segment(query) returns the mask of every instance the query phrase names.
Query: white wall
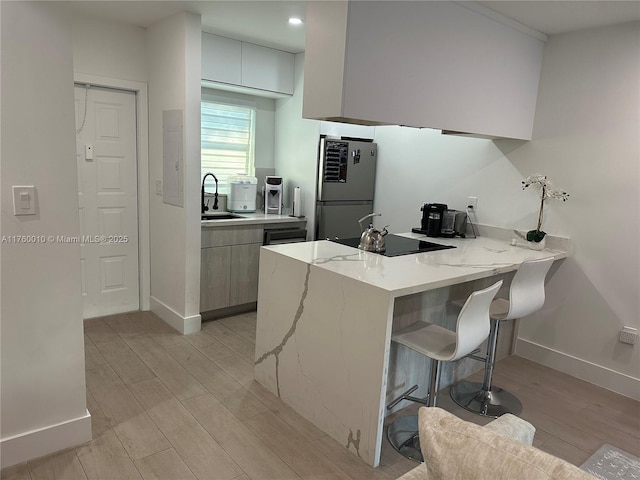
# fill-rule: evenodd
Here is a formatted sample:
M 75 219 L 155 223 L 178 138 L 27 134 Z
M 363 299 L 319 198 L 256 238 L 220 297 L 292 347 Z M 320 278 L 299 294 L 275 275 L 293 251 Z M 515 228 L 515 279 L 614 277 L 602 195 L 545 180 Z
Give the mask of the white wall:
M 640 74 L 639 23 L 635 23 L 551 37 L 545 48 L 534 130 L 534 140 L 529 142 L 488 140 L 443 136 L 437 131 L 392 127 L 376 127 L 376 139 L 379 145 L 379 165 L 374 208 L 384 214 L 376 223 L 391 223 L 391 232 L 405 231 L 419 224 L 421 202 L 443 202 L 456 209 L 464 209 L 469 195 L 478 197 L 477 219 L 481 223 L 525 230 L 535 228 L 538 200 L 534 191 L 522 191 L 520 182 L 529 174 L 542 173 L 572 195 L 566 203 L 547 203 L 543 229 L 550 233 L 570 237 L 573 244 L 571 257 L 552 270 L 547 283 L 547 301 L 543 309 L 520 323 L 518 353 L 545 364 L 630 396 L 640 396 L 640 348 L 617 343 L 618 335 L 623 325 L 640 328 L 640 254 L 637 240 L 640 234 L 640 150 L 638 139 L 640 128 Z
M 422 203 L 446 203 L 450 208 L 464 210 L 469 196 L 478 196 L 477 216 L 480 223 L 503 225 L 506 220 L 525 227 L 535 220 L 535 199 L 528 198 L 528 192 L 522 192 L 521 185 L 522 176 L 498 148 L 489 140 L 442 135 L 439 130 L 392 126 L 377 126 L 374 140 L 378 143 L 378 165 L 374 206 L 384 216 L 375 219 L 375 225 L 389 225 L 390 232 L 405 232 L 420 225 Z M 510 197 L 509 202 L 503 202 L 506 195 Z
M 200 330 L 200 274 L 201 252 L 201 144 L 201 18 L 199 14 L 184 13 L 185 21 L 184 97 L 185 111 L 185 205 L 186 228 L 185 283 L 185 297 L 184 326 L 183 333 L 195 332 Z
M 123 80 L 147 82 L 146 29 L 132 25 L 111 21 L 74 12 L 72 21 L 73 31 L 73 56 L 75 72 Z
M 295 59 L 295 74 L 294 95 L 289 98 L 276 100 L 274 163 L 277 174 L 284 177 L 284 205 L 290 207 L 295 186 L 301 187 L 303 213 L 307 218 L 307 231 L 310 239 L 315 221 L 315 199 L 317 162 L 320 128 L 320 122 L 316 120 L 302 119 L 302 110 L 304 54 L 296 54 Z
M 275 132 L 275 99 L 259 97 L 255 97 L 256 105 L 256 121 L 255 144 L 255 168 L 274 168 L 274 154 Z
M 90 418 L 86 408 L 79 244 L 59 243 L 48 239 L 46 244 L 2 243 L 1 296 L 1 458 L 3 467 L 91 440 Z M 74 129 L 73 65 L 70 15 L 58 5 L 45 2 L 2 2 L 1 113 L 2 121 L 1 130 L 2 236 L 10 238 L 15 235 L 56 236 L 78 236 L 79 227 Z M 34 216 L 13 216 L 11 185 L 35 185 L 39 212 Z
M 162 112 L 166 110 L 182 110 L 184 115 L 184 207 L 163 204 L 161 196 L 155 195 L 155 188 L 150 195 L 151 302 L 151 309 L 162 318 L 183 333 L 198 331 L 200 327 L 199 303 L 200 249 L 200 66 L 200 16 L 181 12 L 150 27 L 147 32 L 147 40 L 149 83 L 149 171 L 151 185 L 155 185 L 155 180 L 163 178 Z
M 555 312 L 547 309 L 521 325 L 520 336 L 524 341 L 540 345 L 552 351 L 528 348 L 532 357 L 555 364 L 554 350 L 636 379 L 634 394 L 640 398 L 640 344 L 633 347 L 618 343 L 618 334 L 624 324 L 640 329 L 640 254 L 638 243 L 640 236 L 640 144 L 637 137 L 640 130 L 640 22 L 552 37 L 545 50 L 534 132 L 536 142 L 508 155 L 520 171 L 532 163 L 572 194 L 570 200 L 556 209 L 556 214 L 549 223 L 549 229 L 564 229 L 576 244 L 573 256 L 549 283 L 551 301 L 558 300 L 559 306 Z M 603 381 L 617 376 L 602 372 Z

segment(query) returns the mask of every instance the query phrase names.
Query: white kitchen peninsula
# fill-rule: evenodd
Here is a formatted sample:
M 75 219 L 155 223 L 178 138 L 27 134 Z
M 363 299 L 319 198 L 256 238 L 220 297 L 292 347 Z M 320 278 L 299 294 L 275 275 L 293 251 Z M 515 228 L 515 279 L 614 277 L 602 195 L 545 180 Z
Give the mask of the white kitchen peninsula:
M 391 332 L 421 318 L 440 323 L 455 322 L 456 313 L 447 313 L 447 300 L 464 297 L 472 291 L 498 280 L 498 276 L 514 271 L 523 261 L 551 256 L 557 259 L 566 257 L 566 251 L 548 249 L 536 251 L 510 245 L 506 242 L 482 237 L 475 239 L 429 239 L 438 243 L 454 245 L 458 248 L 394 257 L 386 257 L 327 241 L 321 241 L 265 247 L 261 248 L 256 341 L 255 379 L 294 409 L 371 466 L 379 465 L 386 400 L 415 383 L 427 386 L 428 364 L 390 345 Z M 452 370 L 443 374 L 443 387 L 452 381 Z M 401 234 L 408 237 L 426 238 L 415 234 Z

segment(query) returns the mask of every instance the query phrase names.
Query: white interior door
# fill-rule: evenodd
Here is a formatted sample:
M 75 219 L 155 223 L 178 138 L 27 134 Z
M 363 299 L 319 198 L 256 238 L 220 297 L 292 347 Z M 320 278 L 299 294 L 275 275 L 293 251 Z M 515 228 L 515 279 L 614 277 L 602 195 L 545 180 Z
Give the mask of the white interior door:
M 137 169 L 136 148 L 136 93 L 96 87 L 75 86 L 76 130 L 81 129 L 76 138 L 77 144 L 78 182 L 82 279 L 83 317 L 89 318 L 139 310 Z

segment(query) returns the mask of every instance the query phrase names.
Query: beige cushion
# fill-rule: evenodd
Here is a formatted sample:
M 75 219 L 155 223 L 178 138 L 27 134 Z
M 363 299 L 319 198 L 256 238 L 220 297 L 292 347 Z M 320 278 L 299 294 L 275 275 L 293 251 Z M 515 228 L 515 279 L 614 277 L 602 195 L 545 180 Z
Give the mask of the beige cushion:
M 456 479 L 475 480 L 593 480 L 592 476 L 563 460 L 483 427 L 467 422 L 437 407 L 422 407 L 419 411 L 419 427 L 421 447 L 429 480 L 451 480 Z
M 533 425 L 517 416 L 510 414 L 504 414 L 484 426 L 483 428 L 502 435 L 527 445 L 532 445 L 535 433 L 535 428 Z

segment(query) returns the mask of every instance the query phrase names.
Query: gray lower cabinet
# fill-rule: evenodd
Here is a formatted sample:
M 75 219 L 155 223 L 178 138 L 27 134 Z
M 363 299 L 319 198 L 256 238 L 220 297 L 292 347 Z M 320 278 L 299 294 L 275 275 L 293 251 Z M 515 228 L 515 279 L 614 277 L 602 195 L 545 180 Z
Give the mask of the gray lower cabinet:
M 231 257 L 230 287 L 229 298 L 229 302 L 230 306 L 243 304 L 257 301 L 258 293 L 258 282 L 259 264 L 260 248 L 261 244 L 248 244 L 232 246 Z
M 264 229 L 304 229 L 306 221 L 298 222 L 276 223 L 253 225 L 204 227 L 201 232 L 201 266 L 200 289 L 200 312 L 205 312 L 257 302 L 260 249 L 263 243 Z
M 225 246 L 221 247 L 214 247 L 204 248 L 201 250 L 200 305 L 200 311 L 205 311 L 228 307 L 229 303 L 230 283 L 229 279 L 231 270 L 232 250 L 232 246 Z
M 202 312 L 240 305 L 257 301 L 259 261 L 260 250 L 263 240 L 263 226 L 248 225 L 235 227 L 216 227 L 202 228 L 200 303 L 200 311 Z

